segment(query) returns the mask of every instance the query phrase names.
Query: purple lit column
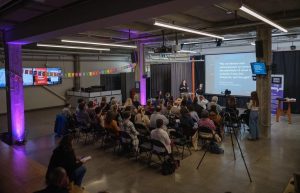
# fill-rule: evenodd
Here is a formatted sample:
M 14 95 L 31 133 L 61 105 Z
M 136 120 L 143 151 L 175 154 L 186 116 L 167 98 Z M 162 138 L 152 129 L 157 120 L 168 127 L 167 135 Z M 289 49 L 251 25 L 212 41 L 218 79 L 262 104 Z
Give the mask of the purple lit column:
M 25 138 L 24 110 L 24 98 L 22 70 L 22 44 L 6 43 L 5 46 L 5 60 L 6 82 L 7 108 L 8 126 L 8 130 L 11 138 L 10 141 L 12 143 L 20 143 L 24 142 Z
M 144 44 L 140 43 L 138 45 L 138 59 L 139 71 L 140 87 L 140 101 L 142 105 L 146 105 L 146 78 L 142 77 L 144 76 Z

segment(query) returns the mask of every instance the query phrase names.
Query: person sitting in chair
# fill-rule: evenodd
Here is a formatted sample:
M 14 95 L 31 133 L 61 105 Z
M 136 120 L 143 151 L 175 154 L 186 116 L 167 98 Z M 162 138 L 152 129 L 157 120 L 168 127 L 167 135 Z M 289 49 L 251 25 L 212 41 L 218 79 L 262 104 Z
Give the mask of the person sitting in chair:
M 171 141 L 169 136 L 167 132 L 163 129 L 164 123 L 165 122 L 161 119 L 157 119 L 156 122 L 156 129 L 152 130 L 151 133 L 151 139 L 157 140 L 164 144 L 165 147 L 169 154 L 173 153 L 172 152 L 171 147 Z
M 209 112 L 207 110 L 203 110 L 201 114 L 201 117 L 199 121 L 198 122 L 198 127 L 204 127 L 209 128 L 212 132 L 212 133 L 214 136 L 217 142 L 221 142 L 221 138 L 219 136 L 216 132 L 216 127 L 213 121 L 209 119 Z
M 130 120 L 131 116 L 131 113 L 128 111 L 127 111 L 123 113 L 123 119 L 124 117 L 123 126 L 123 130 L 130 135 L 130 136 L 132 140 L 132 144 L 135 151 L 136 152 L 138 152 L 138 148 L 139 142 L 137 135 L 138 137 L 139 133 L 135 128 L 134 125 Z

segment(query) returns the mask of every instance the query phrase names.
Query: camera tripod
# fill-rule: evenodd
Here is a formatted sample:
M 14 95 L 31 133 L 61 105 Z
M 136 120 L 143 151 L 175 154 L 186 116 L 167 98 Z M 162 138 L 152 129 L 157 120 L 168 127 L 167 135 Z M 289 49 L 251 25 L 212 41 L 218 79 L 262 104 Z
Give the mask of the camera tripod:
M 229 131 L 230 135 L 232 148 L 234 157 L 234 160 L 236 160 L 236 157 L 234 147 L 234 139 L 235 139 L 237 144 L 238 144 L 238 147 L 241 154 L 242 159 L 246 169 L 250 182 L 252 182 L 252 179 L 247 166 L 242 149 L 241 149 L 239 141 L 237 137 L 237 135 L 235 129 L 239 128 L 240 130 L 240 123 L 238 122 L 233 122 L 232 120 L 229 120 L 229 124 L 226 125 L 226 127 Z M 231 117 L 229 118 L 231 119 Z M 233 136 L 234 138 L 233 140 Z

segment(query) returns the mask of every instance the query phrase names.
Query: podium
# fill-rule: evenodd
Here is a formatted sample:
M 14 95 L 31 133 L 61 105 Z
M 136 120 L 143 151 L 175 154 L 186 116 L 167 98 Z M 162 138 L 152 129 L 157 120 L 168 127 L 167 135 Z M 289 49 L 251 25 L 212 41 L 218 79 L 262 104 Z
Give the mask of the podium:
M 288 119 L 288 123 L 291 124 L 291 104 L 297 101 L 295 100 L 289 100 L 282 98 L 277 98 L 278 106 L 277 104 L 276 117 L 276 122 L 279 122 L 279 117 L 282 116 L 287 115 Z M 284 103 L 286 103 L 288 107 L 288 109 L 287 110 L 283 110 L 282 105 Z

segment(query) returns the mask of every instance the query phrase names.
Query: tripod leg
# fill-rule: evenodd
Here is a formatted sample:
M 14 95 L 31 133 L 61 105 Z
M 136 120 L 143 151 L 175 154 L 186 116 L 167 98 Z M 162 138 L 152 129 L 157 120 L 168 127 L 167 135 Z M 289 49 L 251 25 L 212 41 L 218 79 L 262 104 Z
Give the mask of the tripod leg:
M 232 128 L 230 128 L 230 133 L 232 146 L 234 158 L 235 161 L 236 159 L 234 147 L 234 144 L 232 134 L 233 131 L 235 135 L 234 129 Z
M 250 182 L 252 182 L 251 176 L 248 169 L 247 165 L 245 161 L 243 153 L 241 148 L 237 137 L 235 133 L 234 134 L 235 138 L 237 142 L 241 155 L 242 158 L 247 172 Z
M 202 157 L 198 164 L 197 169 L 198 169 L 202 162 L 208 150 L 206 148 L 205 152 Z

